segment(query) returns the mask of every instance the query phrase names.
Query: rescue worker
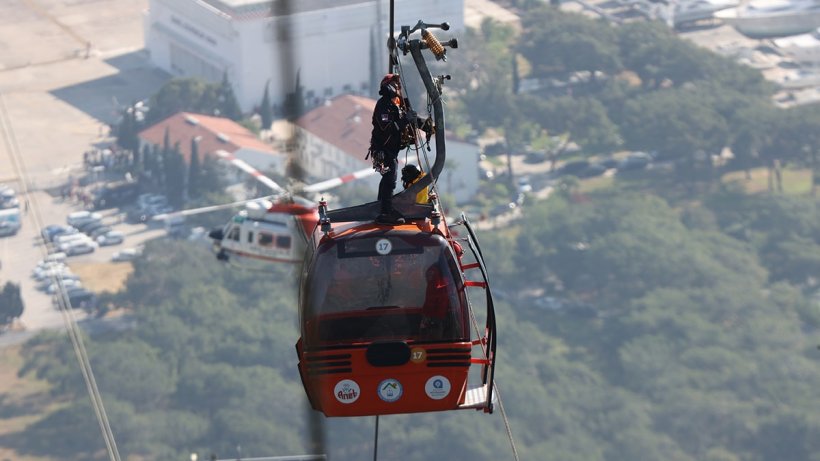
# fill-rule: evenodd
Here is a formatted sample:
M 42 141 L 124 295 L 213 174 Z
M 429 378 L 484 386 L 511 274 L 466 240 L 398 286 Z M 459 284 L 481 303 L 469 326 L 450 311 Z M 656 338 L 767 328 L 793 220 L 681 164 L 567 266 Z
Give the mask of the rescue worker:
M 408 188 L 417 182 L 427 174 L 421 171 L 414 164 L 409 164 L 402 168 L 401 178 L 404 189 Z M 416 194 L 416 203 L 421 204 L 429 204 L 429 199 L 428 188 L 425 187 Z
M 413 136 L 405 137 L 405 133 L 411 130 L 414 135 L 414 126 L 427 126 L 432 127 L 432 123 L 425 123 L 413 110 L 405 111 L 402 105 L 401 80 L 398 74 L 387 74 L 381 81 L 379 93 L 381 97 L 376 104 L 372 119 L 373 128 L 371 136 L 370 150 L 368 155 L 372 155 L 374 164 L 382 175 L 379 185 L 378 194 L 378 199 L 381 203 L 377 222 L 396 224 L 404 223 L 404 218 L 392 205 L 392 197 L 396 184 L 399 151 L 407 147 L 407 139 L 413 140 Z

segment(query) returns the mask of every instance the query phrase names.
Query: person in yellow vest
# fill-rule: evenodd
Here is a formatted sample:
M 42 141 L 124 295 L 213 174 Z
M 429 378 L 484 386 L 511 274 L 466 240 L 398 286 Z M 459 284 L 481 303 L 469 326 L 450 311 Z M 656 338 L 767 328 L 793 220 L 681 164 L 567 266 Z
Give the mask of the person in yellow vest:
M 425 176 L 425 173 L 421 171 L 413 164 L 409 164 L 401 169 L 401 180 L 405 190 Z M 428 188 L 424 187 L 416 196 L 416 203 L 423 204 L 428 204 L 429 202 Z

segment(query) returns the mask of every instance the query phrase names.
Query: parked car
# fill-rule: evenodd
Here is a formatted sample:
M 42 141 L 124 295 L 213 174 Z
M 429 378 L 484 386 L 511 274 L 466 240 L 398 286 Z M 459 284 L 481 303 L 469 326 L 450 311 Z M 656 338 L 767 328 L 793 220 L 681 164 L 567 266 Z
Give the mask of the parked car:
M 54 239 L 53 243 L 55 247 L 59 248 L 63 245 L 71 242 L 82 241 L 90 241 L 90 237 L 84 234 L 80 233 L 75 233 L 77 234 L 61 235 Z
M 80 225 L 78 228 L 83 234 L 89 235 L 95 230 L 101 227 L 105 226 L 101 221 L 98 220 L 94 221 L 90 221 Z
M 518 182 L 517 189 L 519 194 L 530 193 L 534 189 L 530 183 L 529 177 L 519 177 Z
M 56 276 L 64 275 L 70 273 L 70 269 L 64 264 L 60 263 L 56 263 L 54 264 L 50 264 L 44 267 L 40 268 L 35 268 L 32 273 L 32 276 L 35 280 L 40 281 Z
M 82 289 L 81 289 L 68 293 L 69 302 L 72 308 L 80 308 L 90 310 L 95 309 L 97 304 L 97 296 L 93 293 Z
M 74 234 L 79 232 L 75 227 L 66 225 L 49 225 L 41 231 L 41 235 L 46 242 L 52 242 L 54 238 L 60 235 L 67 235 Z
M 61 277 L 59 283 L 53 282 L 49 283 L 46 288 L 46 292 L 49 294 L 54 294 L 59 291 L 61 286 L 65 289 L 72 288 L 81 288 L 82 284 L 80 280 L 73 278 Z
M 589 178 L 599 176 L 603 174 L 607 171 L 607 167 L 601 164 L 591 164 L 586 168 L 577 173 L 577 178 Z
M 37 283 L 37 288 L 42 290 L 46 290 L 53 282 L 54 279 L 59 278 L 62 280 L 80 280 L 79 276 L 70 272 L 70 270 L 68 270 L 56 274 L 52 277 L 45 278 Z
M 113 231 L 113 228 L 109 226 L 104 225 L 96 228 L 88 234 L 92 239 L 96 240 L 96 238 L 100 236 L 108 233 Z
M 94 221 L 99 221 L 102 219 L 102 215 L 96 212 L 82 211 L 77 211 L 69 214 L 67 218 L 67 224 L 71 226 L 79 228 L 83 224 Z
M 61 292 L 55 293 L 52 298 L 54 304 L 58 305 L 67 299 L 71 308 L 76 308 L 95 309 L 97 302 L 97 296 L 93 293 L 81 287 L 70 287 Z
M 100 246 L 106 246 L 118 244 L 122 243 L 124 240 L 124 233 L 117 231 L 111 231 L 97 236 L 96 241 Z
M 66 257 L 66 253 L 52 253 L 43 259 L 39 261 L 36 267 L 43 267 L 50 263 L 65 263 Z
M 623 171 L 636 170 L 643 169 L 647 167 L 651 161 L 651 156 L 648 154 L 639 152 L 629 156 L 621 161 L 617 167 L 618 171 Z
M 131 261 L 141 256 L 142 252 L 141 248 L 128 248 L 114 253 L 112 256 L 112 261 L 117 262 Z
M 530 152 L 525 155 L 523 162 L 529 164 L 536 164 L 544 162 L 547 160 L 547 154 L 543 152 Z
M 98 243 L 91 241 L 80 241 L 76 242 L 72 242 L 60 248 L 69 256 L 77 255 L 86 254 L 94 252 L 98 247 Z
M 578 176 L 578 174 L 586 169 L 590 166 L 590 162 L 586 160 L 579 160 L 577 161 L 569 162 L 565 164 L 560 168 L 557 171 L 559 175 L 571 175 Z

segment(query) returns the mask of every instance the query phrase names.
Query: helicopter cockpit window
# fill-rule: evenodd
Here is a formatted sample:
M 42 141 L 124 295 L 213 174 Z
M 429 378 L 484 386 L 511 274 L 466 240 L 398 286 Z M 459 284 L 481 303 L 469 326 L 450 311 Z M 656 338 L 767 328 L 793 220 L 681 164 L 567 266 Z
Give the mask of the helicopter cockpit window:
M 274 241 L 274 236 L 271 234 L 263 232 L 259 232 L 258 237 L 258 244 L 261 246 L 269 246 L 273 245 Z
M 227 238 L 231 240 L 236 241 L 238 242 L 240 237 L 240 230 L 238 226 L 237 227 L 233 227 L 228 234 Z
M 326 344 L 389 339 L 428 341 L 451 341 L 469 338 L 467 326 L 467 307 L 462 278 L 455 257 L 444 239 L 437 235 L 417 234 L 390 238 L 387 245 L 384 238 L 368 238 L 334 242 L 318 250 L 307 291 L 303 294 L 307 300 L 304 321 L 306 343 Z
M 277 236 L 276 241 L 276 245 L 278 248 L 289 249 L 291 246 L 291 237 L 287 235 L 283 235 L 281 236 Z

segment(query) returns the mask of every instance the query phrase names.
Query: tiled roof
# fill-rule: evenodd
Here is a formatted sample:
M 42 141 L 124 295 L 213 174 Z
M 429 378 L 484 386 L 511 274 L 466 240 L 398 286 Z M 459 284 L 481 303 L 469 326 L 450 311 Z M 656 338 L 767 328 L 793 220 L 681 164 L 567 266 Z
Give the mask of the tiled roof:
M 170 143 L 172 147 L 178 142 L 180 150 L 187 163 L 190 159 L 192 138 L 200 137 L 198 150 L 201 157 L 219 150 L 224 150 L 232 153 L 242 148 L 278 155 L 275 150 L 258 139 L 255 134 L 230 119 L 186 112 L 179 112 L 147 128 L 139 133 L 139 138 L 156 145 L 163 145 L 166 129 L 168 130 Z
M 369 98 L 352 95 L 340 95 L 328 101 L 323 105 L 308 112 L 296 121 L 296 125 L 328 143 L 353 156 L 363 159 L 368 150 L 372 128 L 372 114 L 375 107 L 376 101 Z

